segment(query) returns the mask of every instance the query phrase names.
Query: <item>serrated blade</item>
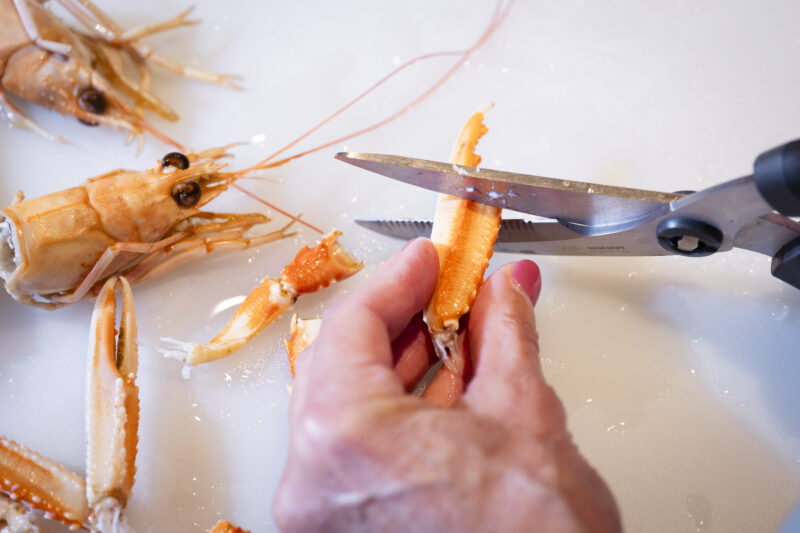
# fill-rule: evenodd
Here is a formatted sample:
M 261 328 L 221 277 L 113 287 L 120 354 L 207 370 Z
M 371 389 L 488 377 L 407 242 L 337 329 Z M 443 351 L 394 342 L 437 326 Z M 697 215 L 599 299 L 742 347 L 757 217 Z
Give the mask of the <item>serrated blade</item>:
M 523 254 L 585 256 L 656 256 L 669 254 L 649 233 L 636 230 L 622 233 L 589 237 L 573 231 L 559 222 L 546 220 L 503 219 L 494 248 L 496 252 Z M 400 239 L 407 240 L 419 237 L 430 237 L 432 226 L 432 220 L 406 219 L 356 218 L 355 222 L 361 226 L 381 234 Z
M 502 219 L 499 234 L 494 247 L 494 251 L 510 253 L 549 253 L 535 251 L 536 243 L 545 243 L 575 239 L 580 239 L 584 236 L 572 231 L 555 221 L 530 221 L 522 219 Z M 433 224 L 431 220 L 403 219 L 356 218 L 355 222 L 361 226 L 381 234 L 404 240 L 408 240 L 420 237 L 430 237 Z

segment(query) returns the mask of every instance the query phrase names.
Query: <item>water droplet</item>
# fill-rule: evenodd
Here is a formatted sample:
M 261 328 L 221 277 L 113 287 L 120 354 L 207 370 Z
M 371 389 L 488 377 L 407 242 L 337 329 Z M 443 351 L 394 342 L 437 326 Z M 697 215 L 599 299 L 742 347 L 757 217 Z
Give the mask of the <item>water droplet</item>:
M 686 506 L 689 516 L 693 519 L 696 531 L 705 531 L 709 524 L 712 516 L 712 511 L 711 502 L 702 494 L 698 493 L 687 496 L 686 502 Z

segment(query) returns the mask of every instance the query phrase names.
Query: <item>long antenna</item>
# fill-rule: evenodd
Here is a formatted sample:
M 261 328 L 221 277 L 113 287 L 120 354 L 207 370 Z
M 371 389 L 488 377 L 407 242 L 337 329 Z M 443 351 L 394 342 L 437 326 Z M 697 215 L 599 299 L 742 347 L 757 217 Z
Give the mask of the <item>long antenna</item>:
M 472 46 L 465 50 L 457 51 L 446 51 L 427 53 L 416 57 L 400 65 L 356 97 L 296 139 L 258 163 L 246 169 L 243 173 L 261 169 L 277 167 L 290 161 L 346 141 L 374 130 L 402 116 L 429 96 L 445 83 L 472 55 L 479 48 L 489 39 L 507 16 L 515 0 L 510 0 L 507 4 L 502 0 L 498 0 L 494 12 L 486 29 Z M 351 107 L 391 78 L 412 65 L 427 59 L 438 57 L 459 55 L 459 59 L 430 87 L 395 113 L 371 125 L 313 148 L 298 153 L 273 162 L 272 160 L 307 137 Z M 291 216 L 235 183 L 233 187 L 284 214 Z M 298 221 L 322 233 L 321 231 L 300 219 Z

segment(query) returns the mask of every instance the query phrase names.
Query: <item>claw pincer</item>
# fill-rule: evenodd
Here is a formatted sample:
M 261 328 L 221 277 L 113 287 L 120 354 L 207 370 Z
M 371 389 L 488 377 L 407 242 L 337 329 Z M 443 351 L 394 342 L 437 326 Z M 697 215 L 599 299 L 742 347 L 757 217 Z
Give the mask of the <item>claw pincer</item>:
M 139 392 L 135 382 L 138 365 L 138 351 L 136 341 L 136 326 L 131 287 L 125 278 L 111 278 L 106 282 L 97 299 L 94 311 L 90 337 L 86 395 L 87 464 L 86 485 L 86 497 L 91 510 L 90 523 L 100 531 L 114 531 L 129 497 L 134 480 L 139 418 Z M 118 337 L 115 337 L 116 301 L 115 289 L 119 282 L 122 287 L 122 311 Z

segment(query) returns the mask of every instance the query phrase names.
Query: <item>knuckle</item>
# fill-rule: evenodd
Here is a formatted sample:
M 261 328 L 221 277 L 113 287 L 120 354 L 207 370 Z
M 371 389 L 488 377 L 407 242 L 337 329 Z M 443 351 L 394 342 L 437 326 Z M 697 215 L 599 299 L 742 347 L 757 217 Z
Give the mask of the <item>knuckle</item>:
M 523 348 L 529 348 L 533 353 L 527 353 L 529 350 L 522 350 L 523 353 L 515 354 L 527 358 L 531 356 L 538 356 L 539 350 L 539 343 L 538 334 L 532 314 L 522 313 L 517 309 L 511 308 L 502 308 L 497 311 L 498 315 L 495 319 L 499 330 L 504 332 L 513 343 Z

